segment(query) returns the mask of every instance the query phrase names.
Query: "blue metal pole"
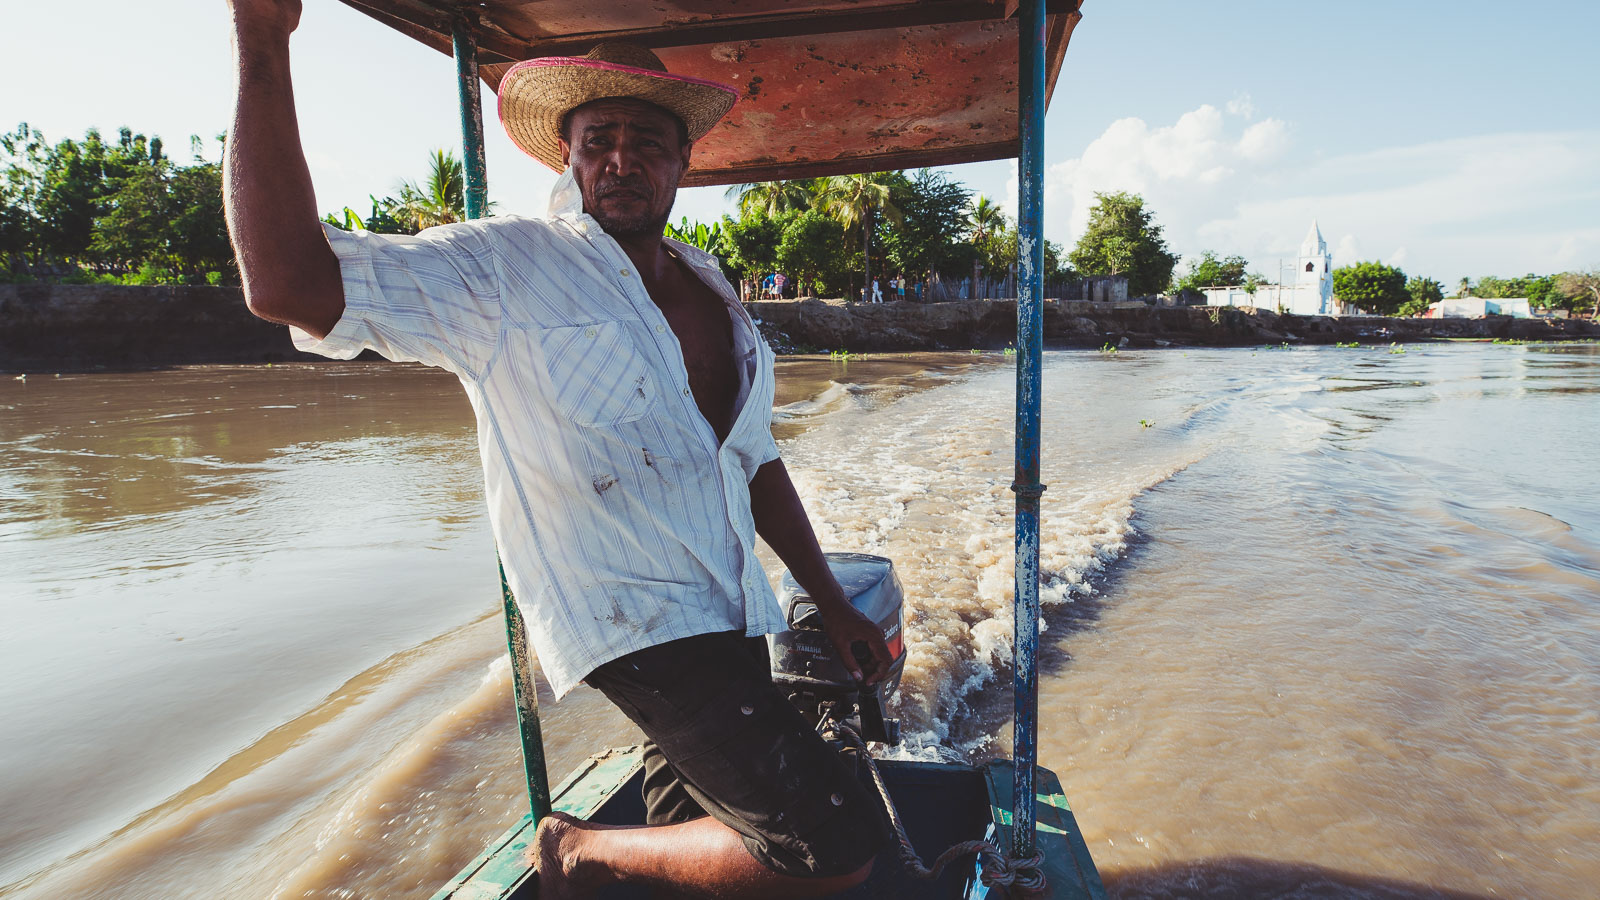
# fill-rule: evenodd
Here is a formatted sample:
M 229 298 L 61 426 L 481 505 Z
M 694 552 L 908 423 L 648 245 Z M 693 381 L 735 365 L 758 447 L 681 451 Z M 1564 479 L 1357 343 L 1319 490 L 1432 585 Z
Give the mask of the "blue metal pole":
M 487 195 L 483 121 L 480 98 L 480 83 L 477 49 L 473 33 L 476 22 L 475 14 L 463 11 L 453 20 L 452 41 L 457 71 L 461 121 L 463 136 L 463 169 L 466 218 L 475 219 L 487 215 Z
M 1029 858 L 1035 853 L 1037 726 L 1037 649 L 1038 645 L 1040 497 L 1045 487 L 1040 483 L 1040 417 L 1043 267 L 1042 207 L 1043 195 L 1043 133 L 1046 97 L 1046 21 L 1044 0 L 1021 0 L 1018 11 L 1019 37 L 1019 143 L 1018 294 L 1015 474 L 1012 489 L 1016 493 L 1014 646 L 1015 650 L 1014 703 L 1013 859 Z

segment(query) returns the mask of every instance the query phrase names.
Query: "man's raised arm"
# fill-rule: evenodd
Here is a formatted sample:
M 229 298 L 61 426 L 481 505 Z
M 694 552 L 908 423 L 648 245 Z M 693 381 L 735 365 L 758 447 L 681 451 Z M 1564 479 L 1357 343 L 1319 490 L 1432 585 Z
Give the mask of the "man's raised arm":
M 344 311 L 344 296 L 339 264 L 319 224 L 312 183 L 299 137 L 290 74 L 289 40 L 300 19 L 301 0 L 230 0 L 236 68 L 236 110 L 226 147 L 224 194 L 226 215 L 249 309 L 260 318 L 300 327 L 321 340 L 335 327 Z

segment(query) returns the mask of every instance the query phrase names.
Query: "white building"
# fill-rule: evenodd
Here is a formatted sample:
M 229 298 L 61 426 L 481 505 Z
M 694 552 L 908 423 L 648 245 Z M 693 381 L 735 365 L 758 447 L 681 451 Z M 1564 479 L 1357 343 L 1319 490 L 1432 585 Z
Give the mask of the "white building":
M 1335 301 L 1332 293 L 1331 254 L 1315 219 L 1301 245 L 1295 268 L 1296 280 L 1289 284 L 1260 284 L 1252 295 L 1239 286 L 1203 288 L 1208 306 L 1244 306 L 1300 315 L 1340 315 L 1358 312 Z
M 1431 305 L 1426 317 L 1431 318 L 1475 318 L 1491 315 L 1504 315 L 1519 318 L 1530 318 L 1532 314 L 1528 300 L 1524 298 L 1486 299 L 1471 296 L 1445 299 Z

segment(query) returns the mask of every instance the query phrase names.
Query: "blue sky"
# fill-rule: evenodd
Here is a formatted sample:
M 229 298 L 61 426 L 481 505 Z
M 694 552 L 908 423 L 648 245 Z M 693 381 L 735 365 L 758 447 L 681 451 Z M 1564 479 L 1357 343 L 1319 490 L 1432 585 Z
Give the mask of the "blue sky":
M 1163 0 L 1087 0 L 1047 121 L 1047 237 L 1069 245 L 1076 238 L 1096 190 L 1135 190 L 1146 195 L 1174 250 L 1191 257 L 1206 249 L 1246 255 L 1260 272 L 1273 276 L 1316 217 L 1338 263 L 1378 258 L 1440 280 L 1600 266 L 1600 99 L 1590 43 L 1600 27 L 1600 6 L 1577 2 L 1352 2 L 1340 5 L 1229 1 L 1209 4 Z M 25 120 L 54 139 L 124 125 L 163 137 L 175 158 L 187 155 L 187 135 L 223 132 L 231 114 L 230 56 L 225 0 L 176 0 L 158 5 L 84 0 L 17 4 L 6 12 L 11 35 L 35 35 L 0 54 L 0 128 Z M 364 207 L 367 194 L 391 194 L 400 178 L 422 176 L 428 149 L 459 145 L 452 62 L 330 0 L 310 0 L 293 46 L 302 132 L 322 208 Z M 491 194 L 504 211 L 540 214 L 554 176 L 516 151 L 492 125 L 488 150 Z M 953 168 L 952 174 L 1015 210 L 1014 163 L 994 162 Z M 678 211 L 710 219 L 726 209 L 720 188 L 682 192 Z

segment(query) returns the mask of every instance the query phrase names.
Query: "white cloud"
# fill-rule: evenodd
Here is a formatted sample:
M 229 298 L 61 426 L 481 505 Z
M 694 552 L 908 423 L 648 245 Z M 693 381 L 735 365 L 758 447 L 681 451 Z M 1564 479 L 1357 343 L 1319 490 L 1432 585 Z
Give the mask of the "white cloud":
M 1352 234 L 1344 234 L 1332 248 L 1332 255 L 1335 265 L 1343 266 L 1367 260 L 1360 241 Z
M 1239 152 L 1248 160 L 1258 163 L 1270 162 L 1280 157 L 1289 145 L 1288 126 L 1282 121 L 1273 117 L 1253 124 L 1245 130 L 1239 142 Z
M 1444 281 L 1459 277 L 1551 271 L 1600 264 L 1600 231 L 1589 212 L 1600 202 L 1600 130 L 1505 134 L 1458 138 L 1323 157 L 1293 141 L 1294 123 L 1271 117 L 1246 121 L 1258 113 L 1246 95 L 1218 107 L 1207 104 L 1184 114 L 1171 124 L 1154 126 L 1137 117 L 1115 121 L 1077 157 L 1046 166 L 1046 233 L 1070 245 L 1083 230 L 1095 193 L 1122 190 L 1143 194 L 1175 251 L 1192 256 L 1206 249 L 1245 255 L 1264 275 L 1275 273 L 1279 258 L 1293 258 L 1311 219 L 1320 220 L 1326 234 L 1341 234 L 1333 252 L 1338 265 L 1366 258 L 1362 246 L 1390 248 L 1388 259 Z

